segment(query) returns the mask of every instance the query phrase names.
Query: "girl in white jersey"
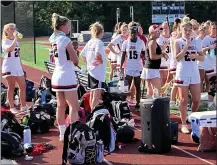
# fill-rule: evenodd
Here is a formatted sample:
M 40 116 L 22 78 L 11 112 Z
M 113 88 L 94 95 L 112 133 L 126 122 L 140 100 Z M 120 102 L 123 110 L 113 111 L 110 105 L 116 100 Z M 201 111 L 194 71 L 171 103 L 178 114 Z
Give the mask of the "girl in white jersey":
M 210 56 L 210 53 L 213 48 L 214 52 L 216 48 L 216 25 L 213 21 L 210 26 L 210 35 L 208 35 L 203 39 L 202 43 L 203 51 L 206 55 L 205 54 L 204 67 L 207 80 L 209 80 L 211 77 L 216 76 L 216 56 L 213 57 Z M 216 107 L 214 103 L 213 104 L 213 99 L 215 95 L 215 92 L 210 91 L 210 86 L 208 89 L 209 100 L 208 107 L 211 110 L 216 110 Z M 216 51 L 215 54 L 216 55 Z
M 170 57 L 171 52 L 170 49 L 170 36 L 169 27 L 167 22 L 163 22 L 165 23 L 162 23 L 162 26 L 163 30 L 160 36 L 157 40 L 158 45 L 161 47 L 162 51 L 163 51 Z M 168 72 L 169 66 L 169 59 L 165 60 L 167 59 L 162 58 L 161 61 L 160 71 L 161 79 L 161 85 L 162 87 L 165 83 L 167 79 Z
M 175 78 L 177 62 L 176 58 L 174 54 L 174 50 L 175 40 L 180 38 L 181 37 L 181 33 L 180 29 L 181 19 L 176 18 L 175 22 L 173 26 L 173 30 L 170 40 L 171 55 L 170 60 L 170 69 L 169 67 L 170 74 L 172 74 L 173 79 Z M 178 89 L 176 85 L 175 87 L 174 83 L 171 91 L 170 100 L 170 108 L 176 108 L 176 104 L 178 100 L 176 100 L 178 95 Z M 168 81 L 169 83 L 169 80 Z
M 2 77 L 5 78 L 8 86 L 7 95 L 7 99 L 9 103 L 10 107 L 10 111 L 15 114 L 18 113 L 18 112 L 14 106 L 14 94 L 15 84 L 17 83 L 19 87 L 19 93 L 21 104 L 21 110 L 19 111 L 25 111 L 27 110 L 26 101 L 26 84 L 24 76 L 24 74 L 21 62 L 20 53 L 20 48 L 18 42 L 18 33 L 16 30 L 16 26 L 14 23 L 10 23 L 5 25 L 4 26 L 2 37 L 2 50 L 4 54 L 4 59 L 2 65 Z
M 128 25 L 125 23 L 123 23 L 120 28 L 120 30 L 121 34 L 117 35 L 108 45 L 108 47 L 113 54 L 114 55 L 118 56 L 116 57 L 117 61 L 116 65 L 117 69 L 120 67 L 121 61 L 121 49 L 123 42 L 127 39 L 128 35 Z
M 201 94 L 203 91 L 203 84 L 205 77 L 204 62 L 205 61 L 197 61 L 198 65 L 199 73 L 200 71 L 201 86 Z M 198 30 L 198 36 L 196 37 L 197 43 L 202 45 L 202 41 L 206 35 L 206 33 L 205 28 L 207 27 L 201 26 L 200 26 Z
M 176 56 L 177 62 L 177 67 L 176 72 L 175 83 L 178 87 L 180 100 L 179 111 L 180 109 L 180 115 L 182 123 L 182 126 L 181 131 L 184 133 L 189 133 L 189 131 L 186 124 L 186 115 L 187 111 L 188 95 L 189 89 L 192 96 L 192 112 L 196 112 L 198 110 L 200 103 L 200 77 L 198 68 L 196 59 L 197 60 L 201 61 L 205 59 L 202 53 L 202 49 L 201 45 L 198 45 L 196 40 L 192 38 L 191 39 L 192 29 L 192 24 L 191 26 L 189 17 L 184 17 L 181 24 L 181 28 L 182 36 L 181 38 L 176 40 L 175 43 L 174 55 Z
M 66 127 L 65 124 L 65 115 L 66 103 L 68 104 L 69 108 L 70 123 L 74 122 L 78 120 L 78 110 L 79 108 L 77 90 L 77 82 L 75 72 L 75 67 L 78 63 L 78 58 L 76 52 L 73 48 L 72 42 L 71 42 L 70 38 L 65 35 L 69 33 L 71 24 L 68 18 L 59 15 L 55 13 L 52 16 L 52 25 L 55 32 L 50 36 L 49 41 L 51 43 L 52 51 L 54 56 L 55 62 L 55 68 L 52 77 L 51 81 L 52 85 L 52 90 L 56 92 L 57 104 L 57 109 L 56 114 L 57 122 L 59 127 L 60 135 L 59 137 L 60 141 L 64 141 L 64 135 Z
M 85 46 L 81 53 L 82 56 L 87 64 L 88 76 L 88 86 L 91 90 L 90 95 L 90 106 L 92 111 L 95 107 L 95 106 L 99 104 L 101 100 L 101 96 L 102 92 L 105 87 L 106 73 L 106 57 L 105 53 L 104 44 L 101 39 L 103 37 L 104 33 L 104 29 L 102 25 L 97 22 L 90 26 L 90 29 L 92 37 Z
M 141 107 L 139 106 L 140 102 L 141 90 L 140 88 L 141 80 L 140 76 L 142 71 L 143 66 L 142 61 L 142 57 L 143 55 L 144 57 L 146 48 L 144 43 L 138 36 L 138 24 L 134 22 L 130 22 L 128 26 L 130 33 L 128 39 L 124 41 L 123 45 L 122 46 L 122 50 L 121 69 L 122 74 L 124 74 L 125 71 L 125 79 L 128 81 L 129 85 L 129 90 L 133 79 L 134 81 L 134 82 L 136 90 L 136 102 L 137 102 L 135 107 L 137 110 Z M 124 62 L 126 58 L 126 65 L 124 70 L 122 67 L 124 63 Z
M 117 69 L 117 57 L 118 57 L 114 52 L 110 51 L 108 57 L 109 62 L 110 60 L 110 80 L 112 80 L 114 71 L 118 70 Z M 121 31 L 120 29 L 123 23 L 121 22 L 117 23 L 115 26 L 115 30 L 113 35 L 111 39 L 111 43 L 120 33 L 121 35 Z M 113 45 L 112 48 L 114 49 L 118 49 L 117 45 Z

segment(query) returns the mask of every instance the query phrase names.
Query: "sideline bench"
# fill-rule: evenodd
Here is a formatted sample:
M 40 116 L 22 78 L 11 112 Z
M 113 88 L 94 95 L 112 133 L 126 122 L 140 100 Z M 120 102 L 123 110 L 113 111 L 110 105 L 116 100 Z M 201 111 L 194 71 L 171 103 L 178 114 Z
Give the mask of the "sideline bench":
M 77 79 L 78 83 L 85 87 L 86 89 L 88 85 L 88 77 L 87 73 L 86 73 L 79 71 L 75 71 L 76 75 L 77 75 Z M 45 66 L 48 72 L 52 75 L 54 71 L 55 65 L 54 63 L 48 61 L 44 61 Z

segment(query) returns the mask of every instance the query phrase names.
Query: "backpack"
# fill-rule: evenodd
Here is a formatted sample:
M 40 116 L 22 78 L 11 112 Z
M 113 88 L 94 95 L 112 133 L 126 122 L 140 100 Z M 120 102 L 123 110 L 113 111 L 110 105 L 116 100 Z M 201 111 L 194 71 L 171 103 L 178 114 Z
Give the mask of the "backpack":
M 9 158 L 13 156 L 22 156 L 24 152 L 24 149 L 22 145 L 21 144 L 21 139 L 19 135 L 15 133 L 11 132 L 9 132 L 1 131 L 1 155 L 2 157 Z
M 120 101 L 112 101 L 111 104 L 112 105 L 112 109 L 110 109 L 110 114 L 114 117 L 119 120 L 123 119 L 127 119 L 130 120 L 131 118 L 131 114 L 129 106 L 127 102 L 125 101 L 126 102 Z
M 26 125 L 30 126 L 31 132 L 34 133 L 41 133 L 41 134 L 49 132 L 49 128 L 50 129 L 52 125 L 52 121 L 51 116 L 45 111 L 47 110 L 42 109 L 35 107 L 37 108 L 34 108 L 30 109 L 30 111 L 28 115 L 23 116 L 21 120 L 21 124 L 26 126 Z
M 2 107 L 1 108 L 1 131 L 12 132 L 16 133 L 21 137 L 23 137 L 23 130 L 24 130 L 22 126 L 20 125 L 16 119 L 14 114 L 12 113 L 11 112 L 9 109 Z
M 71 164 L 95 164 L 96 162 L 96 139 L 94 131 L 88 126 L 86 124 L 82 124 L 80 121 L 76 121 L 68 126 L 66 129 L 64 136 L 64 143 L 62 157 L 62 165 L 66 165 L 67 161 Z
M 105 151 L 109 152 L 109 153 L 114 151 L 115 150 L 116 140 L 116 133 L 114 129 L 110 120 L 109 113 L 109 112 L 105 107 L 103 104 L 98 104 L 100 105 L 97 105 L 90 115 L 87 120 L 88 121 L 87 124 L 89 127 L 93 129 L 96 134 L 97 141 L 100 140 L 102 140 L 104 144 L 104 147 Z

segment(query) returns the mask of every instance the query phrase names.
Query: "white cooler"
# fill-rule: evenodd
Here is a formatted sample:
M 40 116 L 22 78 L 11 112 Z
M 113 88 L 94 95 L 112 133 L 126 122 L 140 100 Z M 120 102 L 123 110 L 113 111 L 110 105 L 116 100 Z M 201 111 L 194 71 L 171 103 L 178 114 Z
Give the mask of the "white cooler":
M 201 126 L 202 127 L 216 127 L 216 111 L 204 111 L 202 112 L 195 112 L 191 113 L 190 118 L 192 130 L 192 133 L 198 137 L 199 139 L 200 135 L 200 131 L 199 127 Z

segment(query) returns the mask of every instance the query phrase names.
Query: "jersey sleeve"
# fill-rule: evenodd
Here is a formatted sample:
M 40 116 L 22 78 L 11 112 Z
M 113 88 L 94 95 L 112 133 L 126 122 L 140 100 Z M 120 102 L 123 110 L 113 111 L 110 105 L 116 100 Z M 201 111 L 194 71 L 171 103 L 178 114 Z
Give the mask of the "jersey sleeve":
M 197 52 L 201 52 L 202 50 L 202 42 L 201 42 L 198 40 L 196 40 L 196 48 Z
M 118 36 L 114 38 L 111 42 L 113 45 L 117 45 L 119 42 L 119 36 Z
M 123 42 L 121 49 L 122 52 L 126 52 L 126 48 L 127 40 Z
M 144 42 L 142 40 L 141 44 L 142 48 L 141 51 L 146 51 L 146 47 Z
M 105 53 L 104 44 L 102 41 L 99 41 L 96 45 L 95 53 L 97 53 L 97 52 L 101 54 L 101 56 L 104 56 Z
M 203 48 L 206 47 L 210 46 L 209 45 L 208 39 L 206 37 L 202 40 L 202 44 L 201 44 Z
M 7 49 L 10 45 L 7 39 L 3 39 L 5 40 L 2 40 L 2 47 L 3 51 L 7 51 Z
M 71 41 L 72 40 L 67 37 L 66 37 L 63 39 L 62 46 L 66 48 L 67 46 Z

